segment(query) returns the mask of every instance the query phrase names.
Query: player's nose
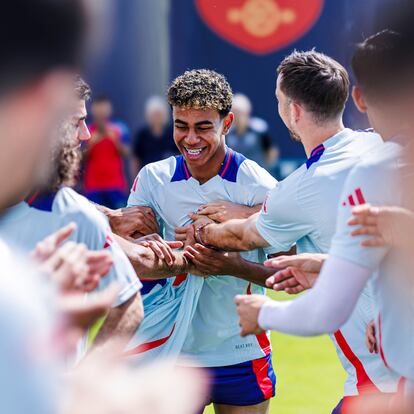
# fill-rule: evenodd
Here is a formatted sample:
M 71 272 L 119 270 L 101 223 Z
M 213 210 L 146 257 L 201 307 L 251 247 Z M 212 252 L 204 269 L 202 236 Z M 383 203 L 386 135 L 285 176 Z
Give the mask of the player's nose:
M 195 132 L 190 131 L 187 135 L 184 140 L 187 145 L 195 145 L 199 143 L 200 142 L 200 138 L 198 138 L 197 134 L 193 133 Z
M 82 122 L 79 132 L 79 141 L 88 141 L 91 137 L 90 131 L 89 130 L 85 122 Z

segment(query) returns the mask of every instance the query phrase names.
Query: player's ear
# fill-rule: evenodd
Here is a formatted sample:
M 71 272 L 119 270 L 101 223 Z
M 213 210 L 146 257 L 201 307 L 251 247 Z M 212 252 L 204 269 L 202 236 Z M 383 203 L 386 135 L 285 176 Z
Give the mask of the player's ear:
M 355 104 L 358 110 L 362 113 L 366 113 L 367 111 L 367 106 L 361 90 L 358 86 L 353 86 L 352 91 L 352 97 Z
M 290 111 L 291 119 L 294 123 L 297 123 L 299 120 L 301 116 L 303 108 L 297 103 L 292 101 L 291 103 L 290 101 L 289 107 Z
M 234 114 L 231 112 L 224 118 L 223 123 L 223 134 L 226 135 L 229 131 L 233 123 L 234 119 Z

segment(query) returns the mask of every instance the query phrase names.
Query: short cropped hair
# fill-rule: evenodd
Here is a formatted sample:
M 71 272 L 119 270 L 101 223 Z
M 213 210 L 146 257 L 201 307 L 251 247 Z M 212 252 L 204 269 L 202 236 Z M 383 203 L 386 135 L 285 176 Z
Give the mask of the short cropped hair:
M 412 46 L 411 41 L 400 33 L 389 29 L 385 29 L 369 37 L 357 45 L 352 60 L 352 67 L 356 83 L 366 95 L 376 97 L 391 93 L 397 93 L 403 91 L 406 86 L 406 82 L 413 79 L 413 59 L 411 53 Z
M 210 109 L 217 110 L 221 117 L 225 117 L 231 110 L 233 95 L 231 87 L 224 76 L 212 70 L 202 69 L 187 71 L 173 80 L 168 90 L 168 101 L 171 107 L 182 107 L 198 109 Z
M 339 63 L 326 55 L 313 50 L 301 52 L 295 51 L 285 58 L 276 70 L 281 77 L 280 88 L 287 97 L 304 105 L 308 111 L 314 115 L 315 121 L 319 122 L 323 122 L 337 118 L 343 113 L 349 94 L 349 77 L 345 68 Z
M 75 91 L 79 99 L 86 101 L 90 99 L 92 91 L 91 90 L 90 86 L 79 76 L 77 76 L 75 80 Z

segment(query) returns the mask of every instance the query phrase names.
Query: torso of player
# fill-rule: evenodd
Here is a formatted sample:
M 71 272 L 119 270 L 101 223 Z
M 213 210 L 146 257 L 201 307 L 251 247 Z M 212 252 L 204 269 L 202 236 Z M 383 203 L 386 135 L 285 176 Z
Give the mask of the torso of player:
M 414 323 L 408 315 L 414 315 L 414 278 L 412 260 L 402 249 L 392 248 L 386 253 L 372 279 L 372 284 L 377 307 L 376 324 L 381 356 L 388 367 L 410 381 L 414 381 L 414 365 L 412 356 L 414 351 Z M 411 161 L 406 157 L 408 141 L 396 138 L 384 145 L 383 151 L 372 154 L 364 167 L 372 171 L 378 181 L 372 185 L 378 190 L 367 201 L 376 205 L 392 205 L 406 207 L 412 206 L 412 199 L 407 200 L 407 189 L 411 188 L 414 177 L 414 167 Z M 408 198 L 413 196 L 408 193 Z
M 302 253 L 328 253 L 336 228 L 338 207 L 345 181 L 353 167 L 371 151 L 383 145 L 382 139 L 375 133 L 345 129 L 319 146 L 319 156 L 312 157 L 302 166 L 287 178 L 278 184 L 278 192 L 270 193 L 267 203 L 267 220 L 269 231 L 269 236 L 274 235 L 273 245 L 279 244 L 283 251 L 297 239 L 297 252 Z M 365 346 L 365 332 L 366 326 L 374 316 L 372 291 L 365 289 L 351 317 L 338 334 L 332 337 L 342 364 L 348 375 L 345 385 L 345 395 L 356 395 L 363 390 L 365 383 L 359 378 L 365 378 L 360 369 L 362 365 L 368 375 L 382 391 L 395 391 L 395 380 L 389 376 L 378 355 L 370 355 Z M 278 202 L 277 198 L 288 198 L 290 202 Z M 273 228 L 269 227 L 275 223 Z
M 191 220 L 188 214 L 196 211 L 201 205 L 212 201 L 223 200 L 245 205 L 252 206 L 262 203 L 268 190 L 274 187 L 276 181 L 260 166 L 229 149 L 220 172 L 206 183 L 201 184 L 191 176 L 182 156 L 174 157 L 149 165 L 140 173 L 132 189 L 129 204 L 147 205 L 153 208 L 162 227 L 166 239 L 174 240 L 175 227 L 190 225 Z M 192 356 L 203 366 L 212 366 L 229 365 L 261 357 L 263 354 L 256 340 L 240 338 L 239 333 L 238 319 L 234 304 L 234 295 L 247 293 L 249 282 L 229 276 L 216 276 L 212 275 L 202 281 L 203 286 L 185 344 L 183 352 Z M 265 258 L 264 250 L 256 250 L 242 254 L 248 260 L 261 263 Z M 252 293 L 264 293 L 261 287 L 251 286 Z M 201 279 L 196 276 L 189 276 L 193 278 Z

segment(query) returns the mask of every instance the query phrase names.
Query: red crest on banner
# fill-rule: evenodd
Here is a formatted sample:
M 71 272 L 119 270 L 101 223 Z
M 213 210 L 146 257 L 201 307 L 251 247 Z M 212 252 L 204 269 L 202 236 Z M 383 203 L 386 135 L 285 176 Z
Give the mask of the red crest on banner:
M 217 34 L 231 43 L 250 52 L 261 54 L 269 53 L 286 46 L 303 36 L 317 21 L 321 13 L 324 4 L 324 0 L 196 0 L 197 9 L 204 22 Z

